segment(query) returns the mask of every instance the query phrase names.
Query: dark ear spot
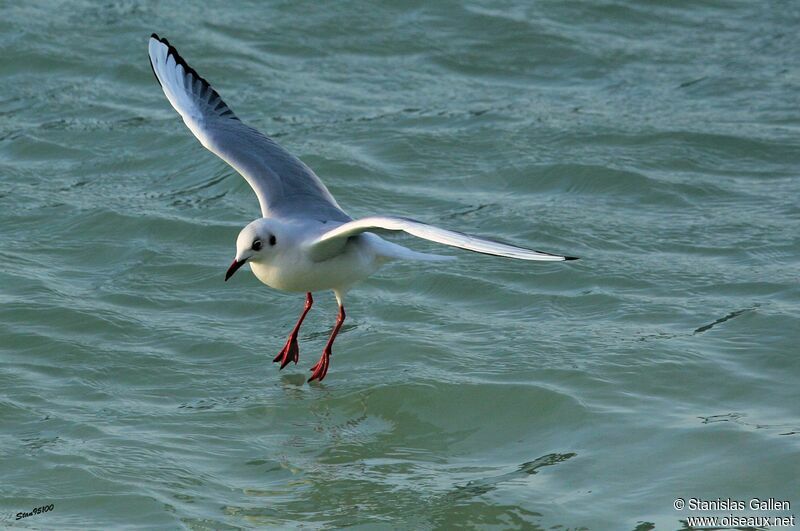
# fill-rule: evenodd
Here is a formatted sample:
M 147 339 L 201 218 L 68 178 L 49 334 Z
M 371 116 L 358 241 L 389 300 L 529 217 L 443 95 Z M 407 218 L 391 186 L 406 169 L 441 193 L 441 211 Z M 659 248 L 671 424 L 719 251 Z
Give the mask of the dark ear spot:
M 269 238 L 269 242 L 270 246 L 274 246 L 276 243 L 276 239 L 275 235 L 271 234 Z

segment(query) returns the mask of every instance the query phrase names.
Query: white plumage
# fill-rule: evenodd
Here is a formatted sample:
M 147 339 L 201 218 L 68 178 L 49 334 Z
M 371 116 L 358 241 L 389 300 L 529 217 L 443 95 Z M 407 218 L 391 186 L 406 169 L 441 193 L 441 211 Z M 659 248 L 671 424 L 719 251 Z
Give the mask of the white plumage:
M 205 79 L 189 66 L 168 41 L 153 34 L 149 42 L 149 54 L 152 68 L 168 100 L 203 146 L 224 160 L 246 179 L 255 192 L 261 207 L 262 217 L 247 225 L 237 237 L 236 256 L 226 275 L 226 280 L 247 262 L 260 281 L 277 289 L 307 292 L 306 307 L 284 347 L 275 359 L 282 367 L 298 359 L 297 333 L 313 301 L 311 291 L 333 289 L 340 306 L 336 326 L 309 380 L 322 380 L 327 373 L 332 344 L 344 320 L 344 295 L 353 284 L 367 277 L 388 261 L 399 259 L 428 260 L 447 260 L 451 257 L 416 252 L 383 239 L 374 232 L 402 231 L 419 238 L 475 252 L 524 260 L 561 261 L 575 258 L 541 252 L 444 229 L 403 217 L 377 216 L 354 220 L 344 212 L 322 182 L 310 168 L 271 139 L 240 120 Z

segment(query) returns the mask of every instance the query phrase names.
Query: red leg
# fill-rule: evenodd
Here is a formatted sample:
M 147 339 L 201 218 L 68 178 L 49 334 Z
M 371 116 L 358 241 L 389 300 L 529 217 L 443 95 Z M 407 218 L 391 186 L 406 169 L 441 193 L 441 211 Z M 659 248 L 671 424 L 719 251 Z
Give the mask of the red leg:
M 321 357 L 317 364 L 311 368 L 312 374 L 308 381 L 309 383 L 315 379 L 322 381 L 326 376 L 329 366 L 329 361 L 332 354 L 332 345 L 346 317 L 344 307 L 340 304 L 336 323 L 331 335 L 324 349 Z
M 292 361 L 296 364 L 299 359 L 299 348 L 297 338 L 300 327 L 303 321 L 313 304 L 312 293 L 308 291 L 304 309 L 299 319 L 293 329 L 285 345 L 279 354 L 274 358 L 274 362 L 281 362 L 280 369 L 282 369 Z

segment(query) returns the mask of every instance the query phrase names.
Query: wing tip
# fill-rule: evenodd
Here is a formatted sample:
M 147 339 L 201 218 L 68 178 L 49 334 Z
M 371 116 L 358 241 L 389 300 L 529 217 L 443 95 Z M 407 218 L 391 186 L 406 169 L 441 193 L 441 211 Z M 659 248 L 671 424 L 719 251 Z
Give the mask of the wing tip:
M 148 53 L 148 57 L 150 66 L 154 76 L 161 87 L 163 88 L 163 85 L 158 77 L 155 69 L 155 65 L 153 63 L 153 59 L 151 53 Z M 156 33 L 152 33 L 150 39 L 151 40 L 155 40 L 159 42 L 162 42 L 158 35 Z
M 156 33 L 152 33 L 149 39 L 153 39 L 167 47 L 167 52 L 166 57 L 173 56 L 177 65 L 183 66 L 185 72 L 194 76 L 207 85 L 211 85 L 191 67 L 180 54 L 174 46 L 172 46 L 168 39 L 160 37 Z
M 558 254 L 543 252 L 545 251 L 531 250 L 535 253 L 540 256 L 544 256 L 553 257 L 548 259 L 546 258 L 538 258 L 541 260 L 562 261 L 577 260 L 581 259 L 579 257 L 558 255 Z
M 222 99 L 219 94 L 208 81 L 199 74 L 195 69 L 190 66 L 173 45 L 166 38 L 160 37 L 157 33 L 153 32 L 150 37 L 150 41 L 154 40 L 162 44 L 167 47 L 166 58 L 173 57 L 177 65 L 182 66 L 186 74 L 192 76 L 201 82 L 206 90 L 210 91 L 212 98 L 217 98 L 222 105 L 217 104 L 214 112 L 221 110 L 218 115 L 239 121 L 239 119 Z M 151 54 L 150 59 L 151 68 L 159 84 L 164 86 L 156 73 L 152 55 Z

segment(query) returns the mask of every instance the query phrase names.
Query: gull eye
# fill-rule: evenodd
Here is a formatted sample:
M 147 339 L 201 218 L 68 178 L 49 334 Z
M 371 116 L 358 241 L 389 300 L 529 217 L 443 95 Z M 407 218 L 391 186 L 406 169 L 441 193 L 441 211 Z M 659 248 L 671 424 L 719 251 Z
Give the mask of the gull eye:
M 270 235 L 269 240 L 269 242 L 270 246 L 274 246 L 276 243 L 276 239 L 275 235 Z
M 262 241 L 259 239 L 258 239 L 254 241 L 252 245 L 252 249 L 255 251 L 257 251 L 261 250 L 262 246 Z

